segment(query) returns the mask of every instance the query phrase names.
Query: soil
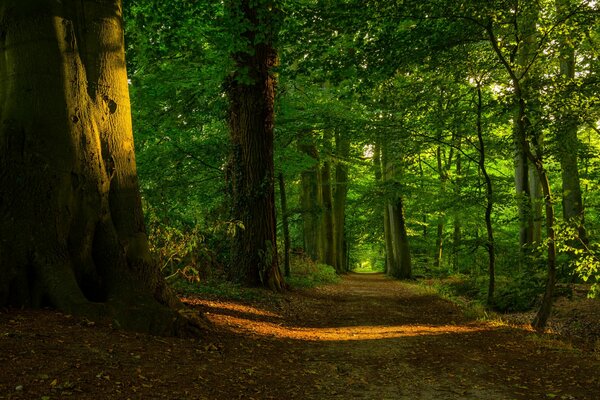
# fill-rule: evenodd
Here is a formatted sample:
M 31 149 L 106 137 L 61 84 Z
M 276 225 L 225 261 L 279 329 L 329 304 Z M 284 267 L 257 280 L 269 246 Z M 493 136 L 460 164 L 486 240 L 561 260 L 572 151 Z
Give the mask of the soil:
M 202 339 L 189 340 L 157 337 L 115 330 L 108 324 L 94 323 L 49 310 L 5 310 L 0 313 L 0 399 L 393 399 L 600 399 L 600 349 L 577 347 L 549 336 L 536 335 L 526 327 L 479 321 L 467 318 L 458 306 L 414 285 L 391 280 L 382 275 L 352 274 L 344 277 L 340 284 L 270 296 L 254 301 L 225 301 L 212 296 L 193 296 L 183 299 L 195 310 L 204 313 L 215 328 Z

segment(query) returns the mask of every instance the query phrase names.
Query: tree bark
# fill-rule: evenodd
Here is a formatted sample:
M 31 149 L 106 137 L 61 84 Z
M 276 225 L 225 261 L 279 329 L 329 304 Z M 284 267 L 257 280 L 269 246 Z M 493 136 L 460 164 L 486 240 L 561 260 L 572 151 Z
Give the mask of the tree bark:
M 190 321 L 177 312 L 183 306 L 166 284 L 150 254 L 143 219 L 135 161 L 127 78 L 125 66 L 121 0 L 64 0 L 60 2 L 45 0 L 8 0 L 0 4 L 0 122 L 0 269 L 0 305 L 53 306 L 63 311 L 95 319 L 109 316 L 116 326 L 158 334 L 190 334 L 200 321 Z
M 434 259 L 434 266 L 436 269 L 440 268 L 442 264 L 443 250 L 444 218 L 444 217 L 440 214 L 438 217 L 436 243 Z M 437 146 L 436 155 L 438 171 L 440 182 L 440 195 L 444 198 L 447 175 L 442 162 L 441 146 Z M 438 135 L 439 140 L 441 140 L 441 135 Z
M 402 279 L 407 279 L 411 277 L 412 269 L 410 250 L 406 228 L 404 205 L 402 197 L 399 193 L 394 192 L 392 193 L 387 193 L 388 201 L 387 207 L 389 220 L 389 228 L 392 252 L 391 257 L 391 264 L 389 265 L 387 273 L 391 276 Z M 389 182 L 392 182 L 398 178 L 397 166 L 389 159 L 388 151 L 387 147 L 382 147 L 383 159 L 385 162 L 385 168 L 384 179 Z
M 393 244 L 390 227 L 390 216 L 389 212 L 387 191 L 384 191 L 383 206 L 384 235 L 385 249 L 385 273 L 389 275 L 394 262 L 393 253 Z M 385 188 L 384 176 L 382 166 L 386 161 L 383 157 L 381 142 L 379 139 L 375 146 L 374 155 L 375 179 L 378 184 Z
M 584 244 L 588 242 L 587 235 L 584 225 L 584 211 L 578 166 L 578 157 L 579 141 L 577 136 L 578 126 L 577 121 L 570 111 L 571 106 L 568 104 L 559 112 L 557 126 L 557 139 L 560 144 L 558 157 L 561 167 L 563 216 L 565 220 L 577 224 L 579 238 Z M 566 88 L 573 83 L 575 76 L 575 48 L 566 32 L 559 38 L 560 48 L 559 58 L 560 64 L 560 81 Z M 560 17 L 569 12 L 569 0 L 556 0 L 557 13 Z
M 555 219 L 554 209 L 551 190 L 549 180 L 540 155 L 529 152 L 528 155 L 530 159 L 535 166 L 542 186 L 545 200 L 546 228 L 547 240 L 546 249 L 547 247 L 547 280 L 544 295 L 539 309 L 534 319 L 531 324 L 533 328 L 539 331 L 544 330 L 551 312 L 555 285 L 556 281 L 556 251 L 554 225 Z M 539 149 L 535 142 L 533 147 Z
M 513 79 L 513 84 L 515 96 L 515 119 L 513 131 L 515 148 L 515 183 L 517 198 L 519 206 L 520 234 L 520 245 L 524 256 L 529 253 L 531 245 L 535 239 L 534 212 L 531 188 L 539 188 L 530 179 L 531 175 L 528 157 L 528 137 L 533 136 L 530 111 L 532 107 L 532 93 L 531 80 L 533 59 L 537 50 L 537 35 L 536 26 L 539 12 L 536 4 L 530 3 L 524 5 L 517 19 L 520 32 L 514 73 L 517 80 Z
M 322 206 L 323 210 L 321 224 L 321 236 L 322 262 L 336 268 L 336 250 L 334 240 L 334 229 L 333 200 L 333 196 L 331 176 L 331 133 L 326 131 L 324 139 L 325 144 L 324 149 L 327 153 L 324 159 L 321 169 L 321 184 Z
M 485 160 L 485 143 L 483 139 L 482 118 L 483 105 L 482 98 L 481 84 L 477 84 L 477 116 L 476 127 L 479 146 L 478 150 L 479 154 L 479 161 L 478 166 L 484 178 L 486 189 L 485 196 L 486 200 L 485 215 L 485 220 L 487 236 L 486 249 L 488 253 L 488 283 L 487 304 L 491 305 L 494 299 L 495 285 L 495 242 L 491 215 L 493 210 L 493 188 L 491 179 L 487 171 Z
M 460 252 L 462 236 L 461 227 L 461 213 L 456 211 L 454 212 L 453 246 L 452 253 L 453 270 L 460 273 Z M 461 153 L 457 151 L 456 158 L 456 179 L 454 183 L 454 192 L 456 200 L 460 202 L 461 188 L 461 182 L 462 166 Z M 459 138 L 456 145 L 460 151 L 461 146 L 461 141 Z
M 280 195 L 281 210 L 282 220 L 282 226 L 284 242 L 284 273 L 285 277 L 291 277 L 290 262 L 290 242 L 289 223 L 287 201 L 285 182 L 283 172 L 280 172 L 278 176 Z
M 334 212 L 334 235 L 336 262 L 335 267 L 338 272 L 348 272 L 348 264 L 345 250 L 346 246 L 345 218 L 346 216 L 346 204 L 348 189 L 348 168 L 345 160 L 349 157 L 350 143 L 346 135 L 336 131 L 335 139 L 336 143 L 336 155 L 337 159 L 336 166 L 336 177 L 333 206 Z
M 314 143 L 304 143 L 299 146 L 300 150 L 314 160 L 314 165 L 301 173 L 301 197 L 300 201 L 302 210 L 303 230 L 304 249 L 309 256 L 313 261 L 321 260 L 320 244 L 321 242 L 321 231 L 320 218 L 322 206 L 321 201 L 321 192 L 319 170 L 318 152 Z
M 229 126 L 232 148 L 230 160 L 233 213 L 233 218 L 242 222 L 244 227 L 233 240 L 230 273 L 231 278 L 251 286 L 264 286 L 277 291 L 284 290 L 285 284 L 278 266 L 276 231 L 273 148 L 275 78 L 272 71 L 277 62 L 277 54 L 272 44 L 273 28 L 270 14 L 275 13 L 265 1 L 235 0 L 228 3 L 231 18 L 239 23 L 234 25 L 241 30 L 235 40 L 241 43 L 250 43 L 250 49 L 232 54 L 237 70 L 228 83 L 228 95 L 230 103 Z

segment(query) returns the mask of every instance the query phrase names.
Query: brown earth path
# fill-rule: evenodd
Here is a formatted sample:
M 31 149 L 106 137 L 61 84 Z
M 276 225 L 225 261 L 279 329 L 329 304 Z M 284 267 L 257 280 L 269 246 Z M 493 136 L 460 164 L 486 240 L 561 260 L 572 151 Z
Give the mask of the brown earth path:
M 194 308 L 204 312 L 215 325 L 215 332 L 202 340 L 160 338 L 114 330 L 108 325 L 94 324 L 50 311 L 9 310 L 0 313 L 0 399 L 407 399 L 600 399 L 600 362 L 595 355 L 536 335 L 524 328 L 502 326 L 469 320 L 456 306 L 413 285 L 391 280 L 382 275 L 351 275 L 343 277 L 340 284 L 290 293 L 283 296 L 274 295 L 259 301 L 226 301 L 204 296 L 184 299 Z

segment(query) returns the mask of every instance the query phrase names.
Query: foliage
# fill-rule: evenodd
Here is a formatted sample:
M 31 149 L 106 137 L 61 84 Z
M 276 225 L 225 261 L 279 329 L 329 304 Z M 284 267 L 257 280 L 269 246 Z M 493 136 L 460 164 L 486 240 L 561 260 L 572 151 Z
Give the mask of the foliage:
M 590 290 L 587 297 L 596 298 L 600 293 L 600 258 L 598 255 L 600 248 L 596 243 L 587 244 L 578 237 L 578 231 L 579 221 L 572 221 L 569 223 L 561 223 L 556 227 L 557 235 L 557 245 L 558 251 L 570 255 L 569 260 L 569 265 L 571 273 L 590 285 Z
M 290 261 L 291 277 L 287 279 L 287 283 L 292 287 L 301 288 L 308 288 L 326 284 L 335 283 L 339 281 L 339 278 L 332 266 L 316 263 L 304 255 L 296 254 L 292 256 Z
M 487 278 L 487 241 L 484 229 L 485 191 L 478 163 L 477 127 L 480 122 L 485 146 L 485 161 L 493 186 L 493 227 L 496 239 L 497 291 L 493 307 L 500 310 L 521 310 L 532 306 L 542 287 L 544 255 L 533 246 L 529 260 L 522 257 L 518 242 L 519 214 L 515 193 L 513 156 L 514 80 L 525 80 L 530 86 L 526 106 L 531 115 L 532 130 L 544 138 L 544 167 L 548 171 L 557 216 L 562 212 L 562 149 L 571 145 L 577 155 L 589 243 L 575 244 L 574 230 L 559 216 L 557 227 L 561 281 L 584 279 L 598 291 L 598 244 L 595 235 L 600 229 L 600 215 L 595 205 L 600 202 L 600 139 L 598 135 L 600 66 L 597 47 L 600 36 L 597 3 L 585 0 L 570 3 L 566 15 L 561 18 L 554 2 L 536 2 L 520 8 L 503 1 L 456 0 L 414 1 L 346 0 L 342 2 L 302 0 L 274 2 L 278 10 L 276 25 L 263 27 L 264 35 L 276 35 L 279 56 L 274 155 L 277 169 L 286 179 L 292 248 L 303 247 L 300 174 L 327 159 L 347 165 L 350 177 L 346 216 L 346 237 L 352 266 L 370 264 L 375 270 L 385 269 L 383 211 L 387 200 L 401 195 L 405 202 L 407 227 L 417 275 L 447 278 L 442 290 L 455 295 L 485 300 Z M 229 55 L 234 49 L 243 52 L 246 44 L 231 42 L 231 30 L 244 29 L 226 18 L 225 2 L 160 2 L 156 0 L 134 0 L 126 6 L 126 28 L 139 172 L 145 200 L 154 211 L 172 248 L 159 255 L 165 263 L 172 256 L 185 259 L 189 247 L 212 248 L 221 260 L 226 260 L 225 250 L 209 231 L 229 216 L 225 167 L 228 153 L 224 84 L 234 65 Z M 385 141 L 400 173 L 385 183 L 375 181 L 373 147 Z M 292 284 L 312 284 L 330 271 L 294 257 Z M 577 72 L 572 80 L 559 76 L 564 39 L 577 50 Z M 351 141 L 350 155 L 340 160 L 325 137 L 333 131 L 343 132 Z M 528 40 L 535 41 L 524 76 L 511 76 L 509 72 L 520 71 L 517 56 Z M 578 125 L 577 143 L 566 143 L 559 133 L 567 116 Z M 525 40 L 522 31 L 535 5 L 540 7 L 535 33 Z M 298 149 L 308 142 L 317 146 L 317 160 Z M 481 121 L 477 120 L 477 86 L 482 88 Z M 433 265 L 439 251 L 438 243 L 442 243 L 439 265 Z
M 544 276 L 540 273 L 535 274 L 527 273 L 523 273 L 510 277 L 506 275 L 502 275 L 497 281 L 497 289 L 493 304 L 491 306 L 493 310 L 501 312 L 518 312 L 531 310 L 535 305 L 544 288 Z M 453 299 L 462 299 L 461 301 L 466 303 L 473 302 L 479 303 L 481 306 L 485 306 L 487 295 L 487 278 L 483 276 L 478 277 L 462 274 L 455 274 L 442 279 L 429 280 L 430 284 L 441 294 Z

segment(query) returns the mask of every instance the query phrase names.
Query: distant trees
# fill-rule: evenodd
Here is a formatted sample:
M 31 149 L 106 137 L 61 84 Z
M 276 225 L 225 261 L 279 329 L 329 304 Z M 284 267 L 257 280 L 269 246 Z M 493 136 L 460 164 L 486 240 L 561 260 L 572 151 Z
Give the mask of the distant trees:
M 569 280 L 576 271 L 570 264 L 597 245 L 589 233 L 600 226 L 593 206 L 584 219 L 584 205 L 599 201 L 597 182 L 600 175 L 596 160 L 600 142 L 596 137 L 598 114 L 597 4 L 588 0 L 546 2 L 460 1 L 354 1 L 346 2 L 281 2 L 282 14 L 269 2 L 224 2 L 176 10 L 187 18 L 169 16 L 168 23 L 152 19 L 152 30 L 132 43 L 132 52 L 151 42 L 150 51 L 160 53 L 161 63 L 139 65 L 131 85 L 137 94 L 167 94 L 153 106 L 168 117 L 169 128 L 160 123 L 161 139 L 152 140 L 152 123 L 145 124 L 141 157 L 151 161 L 159 145 L 170 150 L 157 158 L 165 168 L 146 175 L 149 204 L 163 204 L 164 214 L 178 222 L 210 224 L 213 220 L 241 221 L 243 226 L 232 261 L 259 249 L 252 265 L 268 260 L 270 267 L 253 268 L 233 261 L 230 275 L 249 284 L 264 284 L 265 270 L 277 275 L 274 259 L 275 249 L 261 243 L 274 243 L 274 217 L 270 211 L 250 217 L 256 208 L 272 210 L 272 167 L 268 162 L 270 148 L 284 177 L 288 223 L 281 225 L 282 236 L 288 236 L 293 255 L 303 251 L 316 262 L 331 264 L 340 274 L 359 265 L 370 265 L 399 277 L 457 274 L 477 286 L 477 295 L 497 309 L 527 308 L 542 294 L 544 283 L 552 284 L 552 245 L 556 244 L 555 279 Z M 227 204 L 219 174 L 226 170 L 224 159 L 228 129 L 233 150 L 228 170 L 234 202 Z M 192 82 L 177 90 L 164 78 L 176 70 L 183 70 Z M 269 64 L 269 45 L 276 29 L 281 66 Z M 161 70 L 159 90 L 149 91 L 144 69 Z M 199 195 L 191 205 L 184 201 L 186 191 L 204 194 L 202 187 L 216 194 L 209 200 Z M 174 27 L 199 38 L 175 43 Z M 147 8 L 138 9 L 139 29 L 147 23 Z M 274 108 L 270 97 L 275 74 L 279 83 Z M 160 186 L 164 176 L 169 183 L 181 183 L 182 191 Z M 263 223 L 267 234 L 243 236 Z M 235 71 L 225 80 L 223 71 Z M 267 140 L 250 142 L 250 136 Z M 271 149 L 271 133 L 277 141 Z M 251 143 L 254 151 L 243 150 Z

